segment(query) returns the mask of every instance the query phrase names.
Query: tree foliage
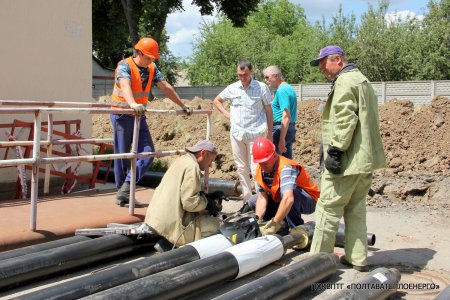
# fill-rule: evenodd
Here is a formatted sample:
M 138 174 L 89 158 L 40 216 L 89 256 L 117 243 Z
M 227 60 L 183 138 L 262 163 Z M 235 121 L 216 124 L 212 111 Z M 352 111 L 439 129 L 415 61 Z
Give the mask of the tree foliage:
M 168 82 L 174 82 L 177 69 L 180 63 L 178 58 L 174 57 L 169 51 L 167 47 L 168 36 L 164 29 L 168 14 L 183 10 L 182 0 L 93 0 L 92 8 L 93 18 L 93 51 L 102 63 L 110 68 L 114 68 L 119 60 L 132 54 L 132 48 L 142 36 L 151 36 L 159 43 L 161 55 L 158 65 L 165 75 Z M 202 15 L 212 14 L 215 8 L 230 20 L 234 26 L 244 26 L 249 13 L 255 10 L 260 0 L 249 0 L 245 1 L 231 0 L 194 0 L 193 4 L 198 5 Z
M 236 80 L 235 71 L 236 62 L 240 59 L 248 59 L 255 65 L 255 78 L 262 79 L 262 70 L 267 66 L 273 64 L 279 65 L 287 81 L 292 83 L 309 82 L 325 82 L 326 78 L 315 68 L 309 67 L 309 61 L 314 58 L 323 46 L 331 44 L 341 45 L 351 62 L 355 62 L 368 78 L 373 81 L 450 79 L 449 73 L 450 25 L 450 0 L 429 1 L 428 11 L 423 21 L 416 18 L 411 18 L 404 20 L 388 20 L 386 16 L 390 1 L 381 0 L 376 8 L 370 5 L 357 26 L 355 15 L 344 15 L 341 7 L 328 25 L 325 20 L 312 26 L 307 22 L 303 9 L 300 5 L 295 5 L 286 0 L 264 0 L 258 9 L 250 15 L 246 25 L 241 28 L 234 28 L 229 21 L 223 18 L 215 22 L 202 25 L 200 37 L 194 42 L 194 53 L 189 63 L 188 76 L 193 85 L 224 85 Z

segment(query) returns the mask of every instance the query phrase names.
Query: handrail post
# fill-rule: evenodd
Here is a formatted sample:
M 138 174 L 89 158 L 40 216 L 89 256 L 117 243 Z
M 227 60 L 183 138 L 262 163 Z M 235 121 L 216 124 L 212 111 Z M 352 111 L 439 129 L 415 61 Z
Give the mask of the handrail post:
M 49 114 L 48 115 L 48 123 L 47 142 L 48 142 L 47 149 L 47 158 L 53 157 L 52 156 L 52 150 L 53 146 L 52 142 L 53 138 L 53 114 L 51 113 Z M 51 166 L 50 164 L 46 164 L 45 168 L 44 187 L 44 195 L 48 195 L 49 193 L 50 179 L 50 172 Z
M 141 116 L 136 115 L 134 120 L 133 139 L 130 152 L 134 155 L 133 156 L 131 160 L 130 181 L 129 207 L 129 213 L 130 215 L 134 215 L 135 198 L 136 184 L 136 161 L 137 157 L 136 157 L 139 139 L 139 133 Z
M 206 140 L 210 140 L 212 124 L 212 119 L 210 114 L 205 115 L 207 116 L 207 121 L 206 136 Z
M 31 192 L 30 199 L 31 203 L 30 228 L 34 232 L 36 228 L 37 202 L 38 194 L 39 168 L 40 149 L 41 123 L 41 110 L 35 112 L 34 128 L 33 145 L 33 160 L 31 180 Z

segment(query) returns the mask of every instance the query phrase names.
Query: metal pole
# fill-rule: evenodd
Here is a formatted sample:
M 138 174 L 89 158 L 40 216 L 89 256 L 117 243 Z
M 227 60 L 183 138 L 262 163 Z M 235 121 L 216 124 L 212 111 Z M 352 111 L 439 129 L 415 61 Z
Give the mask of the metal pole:
M 210 140 L 212 124 L 212 119 L 210 115 L 211 114 L 207 114 L 207 121 L 206 136 L 206 140 Z
M 336 267 L 338 263 L 338 257 L 334 254 L 322 253 L 318 253 L 303 260 L 286 266 L 258 279 L 226 293 L 213 299 L 217 300 L 260 299 L 258 300 L 268 299 L 288 299 L 292 298 L 313 284 L 318 282 L 332 275 L 336 272 Z
M 129 213 L 130 215 L 134 215 L 135 196 L 136 186 L 136 157 L 139 139 L 139 133 L 141 116 L 136 115 L 134 120 L 133 139 L 130 152 L 134 155 L 131 159 L 130 180 L 129 208 Z
M 31 184 L 30 205 L 31 209 L 30 220 L 30 230 L 35 231 L 36 229 L 37 204 L 38 192 L 39 169 L 40 147 L 41 111 L 36 111 L 35 113 L 33 145 L 33 150 L 32 155 L 33 161 L 31 179 Z
M 53 132 L 53 114 L 48 114 L 48 124 L 47 143 L 48 143 L 47 148 L 47 158 L 53 157 L 52 156 L 52 152 L 53 144 L 52 146 Z M 48 195 L 49 193 L 50 179 L 50 173 L 51 165 L 46 163 L 45 167 L 44 188 L 44 195 Z
M 355 283 L 348 284 L 346 289 L 339 291 L 326 300 L 351 299 L 380 300 L 384 299 L 397 292 L 397 286 L 400 280 L 401 276 L 400 272 L 394 268 L 387 269 L 387 268 L 382 267 L 374 270 L 364 277 Z

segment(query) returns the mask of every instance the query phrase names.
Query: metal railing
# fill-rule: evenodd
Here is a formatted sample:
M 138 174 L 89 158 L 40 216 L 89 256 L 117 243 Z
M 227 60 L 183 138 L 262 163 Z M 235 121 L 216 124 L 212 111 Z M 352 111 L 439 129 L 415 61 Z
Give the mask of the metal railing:
M 24 100 L 25 101 L 11 100 L 0 100 L 0 106 L 14 106 L 12 107 L 0 107 L 0 114 L 34 114 L 34 118 L 33 141 L 20 141 L 0 142 L 0 147 L 7 147 L 33 145 L 32 158 L 27 158 L 0 160 L 0 167 L 7 167 L 23 165 L 31 165 L 31 186 L 30 203 L 31 207 L 30 218 L 30 230 L 36 230 L 39 166 L 41 164 L 45 164 L 44 192 L 48 191 L 50 179 L 50 164 L 54 163 L 85 162 L 119 159 L 131 159 L 130 197 L 129 214 L 134 216 L 134 206 L 136 186 L 136 159 L 143 157 L 161 157 L 185 153 L 185 150 L 177 150 L 137 153 L 138 138 L 139 134 L 140 116 L 135 116 L 133 139 L 130 152 L 124 153 L 97 155 L 86 155 L 67 157 L 52 157 L 52 146 L 58 144 L 71 144 L 95 142 L 111 143 L 113 139 L 52 140 L 53 124 L 53 114 L 58 113 L 68 113 L 72 114 L 75 112 L 85 114 L 110 114 L 113 112 L 119 114 L 134 114 L 134 110 L 130 109 L 111 109 L 110 104 L 104 103 L 66 102 L 47 102 Z M 209 139 L 211 134 L 211 110 L 194 110 L 192 114 L 206 114 L 206 139 Z M 46 141 L 41 141 L 41 125 L 42 113 L 48 113 L 48 133 Z M 147 113 L 153 113 L 175 115 L 185 115 L 184 110 L 164 110 L 146 109 Z M 47 157 L 43 158 L 40 157 L 40 146 L 47 146 Z

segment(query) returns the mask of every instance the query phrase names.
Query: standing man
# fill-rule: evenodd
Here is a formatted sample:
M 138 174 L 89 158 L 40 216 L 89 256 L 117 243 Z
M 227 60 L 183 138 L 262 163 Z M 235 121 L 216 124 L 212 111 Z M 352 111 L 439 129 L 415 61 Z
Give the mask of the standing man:
M 272 102 L 270 91 L 266 84 L 260 82 L 252 78 L 252 74 L 253 70 L 252 65 L 249 61 L 243 60 L 238 62 L 237 69 L 238 81 L 226 87 L 214 100 L 214 104 L 223 115 L 230 119 L 231 126 L 230 133 L 231 146 L 234 159 L 237 166 L 237 173 L 242 189 L 242 196 L 245 203 L 252 195 L 252 187 L 250 177 L 250 170 L 254 177 L 255 171 L 255 165 L 253 162 L 251 149 L 254 141 L 261 136 L 267 136 L 271 141 L 272 137 L 273 119 L 271 104 Z M 227 111 L 223 105 L 225 100 L 230 101 L 230 112 Z
M 267 221 L 265 225 L 260 227 L 261 235 L 274 234 L 282 227 L 281 222 L 285 220 L 290 229 L 300 225 L 305 224 L 300 214 L 312 214 L 315 210 L 316 202 L 319 197 L 320 193 L 315 183 L 311 182 L 310 176 L 304 167 L 294 161 L 277 154 L 275 150 L 275 145 L 268 139 L 261 137 L 253 143 L 253 158 L 255 163 L 257 163 L 255 179 L 259 187 L 257 194 L 252 196 L 248 202 L 249 207 L 255 210 L 255 214 L 262 220 Z
M 155 247 L 160 252 L 167 251 L 174 246 L 180 246 L 217 233 L 219 228 L 220 223 L 218 218 L 213 216 L 218 214 L 218 209 L 211 200 L 206 198 L 202 191 L 201 172 L 207 170 L 215 159 L 217 155 L 216 147 L 213 143 L 207 140 L 203 140 L 197 142 L 194 146 L 185 148 L 187 153 L 174 161 L 164 175 L 161 182 L 155 190 L 146 213 L 145 223 L 157 231 L 164 239 L 160 240 Z
M 147 124 L 145 115 L 148 99 L 152 84 L 153 82 L 163 91 L 165 95 L 184 110 L 188 116 L 191 112 L 190 108 L 182 103 L 180 98 L 171 85 L 166 81 L 154 62 L 154 60 L 159 58 L 158 45 L 156 41 L 151 38 L 146 37 L 141 39 L 135 46 L 137 52 L 133 57 L 129 57 L 119 62 L 115 72 L 115 82 L 112 97 L 112 108 L 117 109 L 121 109 L 132 108 L 140 118 L 139 140 L 137 148 L 137 152 L 154 152 L 154 147 L 151 135 Z M 134 121 L 135 116 L 127 114 L 119 114 L 111 113 L 110 118 L 113 130 L 114 153 L 125 153 L 130 152 L 133 136 Z M 118 189 L 116 196 L 116 205 L 125 206 L 129 203 L 130 185 L 130 170 L 129 159 L 116 159 L 114 162 L 114 170 L 115 182 Z M 138 158 L 136 162 L 136 180 L 138 183 L 153 161 L 153 157 L 148 158 Z M 135 201 L 135 207 L 141 207 L 146 206 L 143 204 Z
M 325 169 L 323 171 L 321 181 L 321 195 L 316 208 L 316 226 L 310 252 L 314 254 L 320 252 L 332 253 L 334 249 L 335 238 L 339 222 L 343 215 L 345 223 L 345 256 L 341 256 L 341 263 L 352 266 L 359 271 L 367 271 L 367 253 L 366 196 L 371 186 L 372 180 L 372 174 L 375 169 L 385 167 L 385 157 L 379 129 L 378 106 L 377 97 L 369 81 L 354 64 L 348 62 L 343 50 L 338 46 L 333 45 L 322 48 L 317 58 L 311 61 L 311 66 L 318 66 L 325 75 L 333 84 L 323 111 L 322 120 L 322 139 Z
M 290 84 L 284 81 L 284 78 L 278 66 L 272 65 L 263 70 L 265 80 L 269 87 L 276 89 L 272 105 L 273 117 L 274 124 L 272 133 L 273 137 L 273 143 L 275 144 L 277 153 L 287 158 L 292 159 L 292 146 L 295 139 L 296 132 L 295 123 L 297 119 L 297 94 Z

